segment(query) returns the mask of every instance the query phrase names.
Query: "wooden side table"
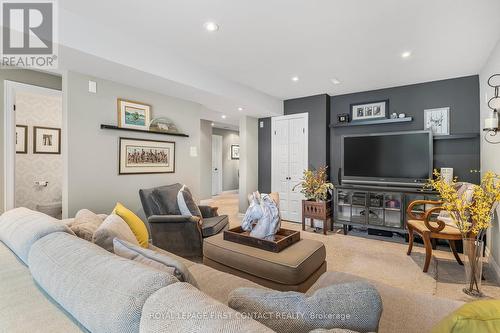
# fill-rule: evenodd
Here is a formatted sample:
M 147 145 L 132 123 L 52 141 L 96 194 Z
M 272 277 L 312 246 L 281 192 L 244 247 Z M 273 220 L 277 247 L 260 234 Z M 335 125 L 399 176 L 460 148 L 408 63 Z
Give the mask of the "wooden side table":
M 314 219 L 323 221 L 323 232 L 325 236 L 327 233 L 327 224 L 330 220 L 331 230 L 333 232 L 333 226 L 332 201 L 320 202 L 304 200 L 302 202 L 302 230 L 305 231 L 305 219 L 310 217 L 311 221 L 310 226 L 314 228 Z

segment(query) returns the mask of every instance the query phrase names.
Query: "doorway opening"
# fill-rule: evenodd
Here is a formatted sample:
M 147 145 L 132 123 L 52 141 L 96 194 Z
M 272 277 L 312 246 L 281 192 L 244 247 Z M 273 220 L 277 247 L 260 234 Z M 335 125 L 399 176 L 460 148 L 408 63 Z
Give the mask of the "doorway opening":
M 214 125 L 212 128 L 212 196 L 231 193 L 238 193 L 239 185 L 239 131 L 229 128 L 222 128 Z
M 5 81 L 5 173 L 4 206 L 6 210 L 21 207 L 37 210 L 59 219 L 62 217 L 62 203 L 64 164 L 61 152 L 63 119 L 62 91 L 9 81 Z

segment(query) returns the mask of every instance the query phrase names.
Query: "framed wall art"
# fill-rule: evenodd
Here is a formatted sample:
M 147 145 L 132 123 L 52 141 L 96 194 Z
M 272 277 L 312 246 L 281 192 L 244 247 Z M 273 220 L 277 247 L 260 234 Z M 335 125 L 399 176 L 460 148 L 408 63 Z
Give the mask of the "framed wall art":
M 363 103 L 359 104 L 350 104 L 351 117 L 352 121 L 365 120 L 379 119 L 383 118 L 387 118 L 387 114 L 389 107 L 389 100 L 382 100 L 384 101 L 379 101 Z
M 175 172 L 175 142 L 139 139 L 127 138 L 119 138 L 119 175 L 136 174 L 173 173 Z
M 239 145 L 231 145 L 231 159 L 234 160 L 239 160 L 240 154 L 240 149 Z
M 444 135 L 450 135 L 450 107 L 445 107 L 441 108 L 430 109 L 424 110 L 424 129 L 428 129 L 432 130 L 433 135 L 439 136 Z
M 35 126 L 33 129 L 33 154 L 61 154 L 61 129 L 57 128 L 43 127 Z
M 28 150 L 28 126 L 22 125 L 16 125 L 15 141 L 16 149 L 16 153 L 21 154 L 27 154 Z
M 148 130 L 150 122 L 151 116 L 151 106 L 143 103 L 122 99 L 117 99 L 118 119 L 118 126 L 124 128 L 137 129 L 144 130 Z

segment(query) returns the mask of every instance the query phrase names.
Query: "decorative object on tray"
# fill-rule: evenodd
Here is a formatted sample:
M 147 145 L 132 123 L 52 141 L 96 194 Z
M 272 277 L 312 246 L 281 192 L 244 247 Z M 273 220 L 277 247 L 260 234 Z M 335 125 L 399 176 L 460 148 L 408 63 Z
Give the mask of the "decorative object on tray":
M 165 117 L 160 117 L 152 120 L 149 125 L 149 129 L 150 131 L 167 133 L 179 133 L 179 131 L 177 127 L 174 123 L 174 122 L 169 119 Z
M 33 154 L 61 154 L 61 129 L 57 128 L 43 127 L 35 126 L 33 129 Z
M 240 146 L 236 144 L 237 145 L 231 145 L 231 159 L 234 160 L 239 160 L 240 156 Z
M 488 85 L 494 89 L 494 96 L 488 100 L 488 106 L 492 111 L 490 117 L 485 119 L 484 131 L 486 131 L 485 139 L 488 143 L 495 144 L 500 143 L 500 141 L 490 141 L 489 137 L 495 136 L 499 130 L 499 116 L 498 114 L 500 110 L 500 74 L 493 74 L 488 80 Z
M 299 241 L 300 241 L 300 232 L 292 230 L 280 228 L 275 235 L 274 240 L 268 240 L 256 238 L 251 236 L 249 231 L 245 231 L 241 226 L 224 231 L 224 240 L 225 240 L 253 247 L 272 252 L 279 252 L 291 245 Z
M 337 115 L 338 123 L 348 123 L 350 119 L 350 117 L 348 113 L 345 113 Z
M 126 138 L 120 138 L 119 157 L 119 175 L 130 174 L 142 174 L 165 173 L 175 173 L 175 142 Z
M 28 126 L 22 125 L 16 125 L 16 136 L 15 140 L 16 149 L 16 153 L 21 154 L 27 154 L 28 148 Z
M 151 106 L 143 103 L 139 102 L 132 101 L 119 98 L 117 101 L 118 117 L 118 126 L 123 128 L 127 128 L 145 130 L 149 129 L 150 120 Z
M 492 222 L 494 212 L 500 200 L 500 176 L 490 171 L 486 172 L 481 181 L 480 185 L 467 184 L 470 186 L 462 186 L 465 184 L 457 183 L 456 177 L 450 184 L 436 169 L 434 172 L 435 179 L 429 180 L 429 186 L 437 190 L 440 194 L 442 202 L 442 208 L 446 211 L 445 214 L 440 213 L 440 220 L 449 225 L 455 225 L 459 230 L 462 235 L 464 248 L 464 263 L 466 274 L 466 287 L 462 290 L 467 294 L 473 296 L 481 296 L 482 255 L 483 243 L 483 237 Z
M 259 192 L 255 192 L 249 197 L 250 205 L 246 212 L 242 222 L 242 229 L 245 231 L 249 231 L 251 237 L 273 241 L 277 232 L 280 228 L 281 224 L 281 220 L 278 207 L 269 194 L 260 194 Z
M 432 130 L 433 134 L 437 136 L 442 135 L 450 135 L 450 119 L 449 121 L 450 113 L 450 107 L 445 107 L 441 108 L 430 109 L 424 110 L 424 129 L 428 129 Z
M 350 104 L 351 117 L 352 121 L 361 120 L 369 120 L 374 119 L 387 118 L 387 114 L 389 107 L 389 100 L 385 100 L 381 101 L 377 101 L 358 104 Z

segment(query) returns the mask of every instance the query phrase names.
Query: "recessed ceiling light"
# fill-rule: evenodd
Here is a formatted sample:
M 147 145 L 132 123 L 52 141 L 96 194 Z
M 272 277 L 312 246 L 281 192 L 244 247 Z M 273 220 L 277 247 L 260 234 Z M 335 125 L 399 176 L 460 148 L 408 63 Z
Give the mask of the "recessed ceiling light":
M 411 56 L 411 52 L 410 51 L 406 51 L 402 53 L 401 56 L 403 58 L 407 58 Z
M 334 84 L 336 85 L 341 83 L 338 79 L 334 78 L 333 77 L 330 81 Z
M 238 107 L 238 111 L 243 111 L 243 108 L 242 107 Z
M 219 25 L 214 22 L 210 21 L 204 24 L 204 28 L 208 31 L 210 32 L 214 32 L 218 30 L 219 30 Z
M 215 126 L 215 125 L 212 121 L 211 126 Z
M 220 116 L 223 118 L 221 119 L 226 119 L 228 117 L 225 115 Z
M 294 82 L 295 82 L 299 81 L 299 77 L 298 76 L 294 76 L 290 79 Z

